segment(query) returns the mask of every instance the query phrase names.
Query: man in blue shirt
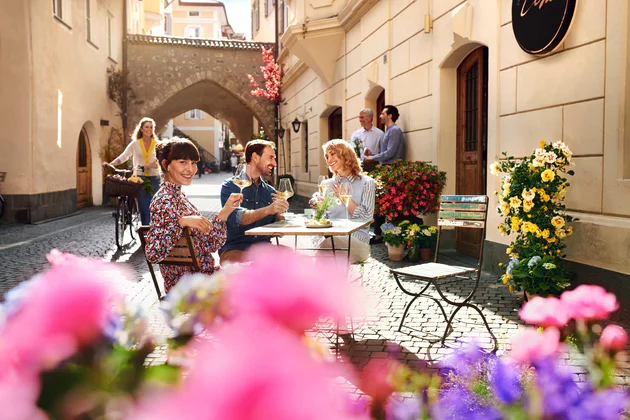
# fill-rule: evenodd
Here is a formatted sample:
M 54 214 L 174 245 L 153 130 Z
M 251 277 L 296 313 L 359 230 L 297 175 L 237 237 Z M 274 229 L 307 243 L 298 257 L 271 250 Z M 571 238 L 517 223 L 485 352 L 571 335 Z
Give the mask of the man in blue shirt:
M 371 150 L 365 149 L 365 162 L 377 162 L 382 165 L 388 165 L 392 163 L 396 160 L 405 158 L 405 153 L 404 136 L 402 130 L 395 123 L 399 117 L 399 112 L 395 106 L 389 105 L 385 105 L 380 116 L 381 122 L 385 125 L 386 129 L 382 144 L 380 153 L 373 154 Z M 382 243 L 382 236 L 380 226 L 385 222 L 385 218 L 378 214 L 374 214 L 374 229 L 375 237 L 370 240 L 370 244 Z
M 226 222 L 227 226 L 227 241 L 219 251 L 221 265 L 227 262 L 242 262 L 246 261 L 243 256 L 245 252 L 251 245 L 259 243 L 270 243 L 270 237 L 264 236 L 246 236 L 245 231 L 257 227 L 272 223 L 283 218 L 279 215 L 288 209 L 289 205 L 286 200 L 277 198 L 275 189 L 263 181 L 261 175 L 270 176 L 277 163 L 273 142 L 262 140 L 252 140 L 245 146 L 245 157 L 247 168 L 245 177 L 251 181 L 252 185 L 242 189 L 243 199 L 239 208 L 231 213 Z M 224 181 L 221 190 L 221 204 L 225 204 L 232 193 L 240 193 L 240 188 L 233 183 L 234 176 Z

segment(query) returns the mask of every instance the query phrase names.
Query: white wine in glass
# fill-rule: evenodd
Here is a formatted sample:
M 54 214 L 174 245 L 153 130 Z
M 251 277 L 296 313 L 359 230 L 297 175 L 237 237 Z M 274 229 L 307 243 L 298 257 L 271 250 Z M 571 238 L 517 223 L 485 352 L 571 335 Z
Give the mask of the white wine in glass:
M 329 188 L 324 182 L 328 180 L 328 177 L 321 175 L 318 179 L 318 187 L 321 197 L 325 197 Z
M 239 187 L 242 194 L 243 189 L 250 186 L 252 183 L 248 177 L 246 172 L 247 164 L 238 164 L 235 177 L 233 179 L 233 183 Z
M 277 191 L 278 196 L 286 200 L 294 195 L 294 193 L 290 179 L 286 178 L 281 178 L 283 179 L 280 179 Z M 284 214 L 286 215 L 286 211 Z
M 352 198 L 351 191 L 351 183 L 345 180 L 341 182 L 339 190 L 339 197 L 342 201 L 346 209 L 346 225 L 350 224 L 349 223 L 349 214 L 348 205 Z

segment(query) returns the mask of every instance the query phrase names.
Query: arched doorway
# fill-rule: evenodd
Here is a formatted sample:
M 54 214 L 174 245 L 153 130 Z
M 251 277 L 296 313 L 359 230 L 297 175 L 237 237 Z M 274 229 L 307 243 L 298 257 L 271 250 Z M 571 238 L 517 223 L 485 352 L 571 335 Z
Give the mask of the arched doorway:
M 92 195 L 91 152 L 89 141 L 86 131 L 82 129 L 79 136 L 77 153 L 76 157 L 77 173 L 77 185 L 76 189 L 77 199 L 76 198 L 77 208 L 80 208 L 93 205 Z
M 381 122 L 380 117 L 385 105 L 385 92 L 386 91 L 382 90 L 378 97 L 376 101 L 375 117 L 374 116 L 373 124 L 383 131 L 384 132 L 385 131 L 385 127 L 384 123 Z
M 343 108 L 339 107 L 333 111 L 328 118 L 328 126 L 329 130 L 328 140 L 337 139 L 342 139 L 343 137 L 342 128 L 343 130 L 342 113 L 342 109 Z
M 488 48 L 480 47 L 473 51 L 462 61 L 457 70 L 457 123 L 456 146 L 456 193 L 460 195 L 486 195 L 487 144 L 487 123 L 488 73 L 487 67 L 488 57 Z M 478 255 L 481 244 L 481 231 L 474 229 L 456 229 L 456 251 L 471 255 Z

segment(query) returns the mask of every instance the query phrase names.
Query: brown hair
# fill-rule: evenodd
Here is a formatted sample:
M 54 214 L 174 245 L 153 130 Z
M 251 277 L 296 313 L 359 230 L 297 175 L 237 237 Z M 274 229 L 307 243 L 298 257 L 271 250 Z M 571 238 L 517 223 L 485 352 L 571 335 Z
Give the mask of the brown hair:
M 191 160 L 197 163 L 200 159 L 200 155 L 198 149 L 190 140 L 178 137 L 174 137 L 168 140 L 158 142 L 156 146 L 156 156 L 163 172 L 166 172 L 169 165 L 172 161 L 182 159 Z M 163 160 L 167 161 L 165 165 L 163 165 Z
M 246 163 L 251 163 L 252 154 L 255 153 L 262 157 L 263 152 L 266 147 L 270 147 L 275 150 L 275 144 L 270 141 L 260 139 L 256 139 L 248 142 L 245 147 L 245 157 Z
M 325 155 L 330 149 L 334 150 L 337 156 L 341 158 L 345 169 L 349 169 L 352 174 L 356 176 L 361 176 L 363 173 L 361 163 L 354 150 L 349 144 L 349 143 L 342 139 L 333 139 L 324 144 L 322 147 Z
M 131 136 L 132 139 L 135 140 L 139 139 L 143 137 L 143 134 L 141 130 L 142 126 L 147 122 L 151 122 L 152 124 L 152 132 L 153 130 L 152 137 L 157 141 L 159 140 L 156 135 L 155 132 L 156 125 L 154 120 L 148 117 L 143 117 L 140 121 L 136 126 Z

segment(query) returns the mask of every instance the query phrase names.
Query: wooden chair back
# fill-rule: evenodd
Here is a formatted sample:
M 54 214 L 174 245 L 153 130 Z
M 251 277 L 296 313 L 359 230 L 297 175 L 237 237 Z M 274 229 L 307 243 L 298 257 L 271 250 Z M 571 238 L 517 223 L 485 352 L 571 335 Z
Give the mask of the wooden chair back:
M 479 270 L 481 267 L 483 252 L 483 248 L 485 240 L 485 230 L 487 221 L 488 199 L 487 195 L 442 195 L 440 199 L 440 205 L 438 215 L 438 235 L 435 256 L 436 263 L 440 244 L 441 228 L 444 226 L 464 228 L 482 229 L 479 259 Z
M 181 238 L 176 242 L 170 254 L 157 264 L 162 265 L 190 266 L 196 271 L 201 271 L 198 258 L 195 253 L 194 240 L 189 230 L 186 226 L 183 230 Z M 146 258 L 146 236 L 150 228 L 149 226 L 141 226 L 138 231 L 142 247 L 145 253 L 145 260 Z M 152 265 L 147 258 L 147 262 L 157 294 L 160 300 L 162 297 Z

